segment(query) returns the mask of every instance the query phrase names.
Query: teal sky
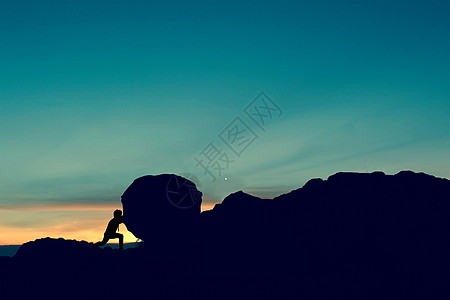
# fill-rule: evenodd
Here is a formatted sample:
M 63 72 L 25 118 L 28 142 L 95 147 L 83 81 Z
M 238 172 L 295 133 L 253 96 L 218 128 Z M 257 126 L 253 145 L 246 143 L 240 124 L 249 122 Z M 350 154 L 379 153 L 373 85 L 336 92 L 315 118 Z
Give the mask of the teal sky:
M 276 195 L 300 187 L 311 177 L 325 178 L 338 171 L 362 172 L 380 170 L 390 174 L 407 169 L 450 178 L 450 4 L 446 1 L 77 1 L 8 1 L 0 0 L 0 209 L 13 209 L 60 204 L 116 203 L 127 186 L 137 177 L 148 174 L 173 173 L 190 173 L 198 177 L 207 202 L 217 202 L 230 193 L 241 189 L 257 195 Z M 219 135 L 235 117 L 240 117 L 259 137 L 238 157 L 220 141 Z M 193 160 L 210 142 L 214 142 L 235 161 L 213 182 Z M 273 118 L 263 131 L 245 114 L 244 109 L 260 92 L 266 93 L 283 111 L 282 115 Z

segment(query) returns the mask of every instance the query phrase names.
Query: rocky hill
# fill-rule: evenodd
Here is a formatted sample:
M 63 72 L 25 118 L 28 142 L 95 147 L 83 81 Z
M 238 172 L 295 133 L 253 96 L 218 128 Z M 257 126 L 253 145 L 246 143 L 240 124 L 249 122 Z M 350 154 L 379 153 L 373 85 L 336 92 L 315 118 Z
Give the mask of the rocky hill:
M 0 259 L 0 294 L 7 299 L 38 297 L 49 299 L 92 299 L 96 298 L 165 299 L 450 299 L 450 181 L 425 174 L 404 171 L 393 176 L 377 172 L 368 174 L 354 173 L 337 173 L 326 180 L 312 179 L 305 186 L 273 199 L 261 199 L 239 191 L 228 196 L 212 210 L 203 212 L 190 221 L 182 235 L 173 233 L 174 228 L 160 227 L 154 238 L 147 238 L 141 247 L 121 251 L 95 248 L 91 243 L 57 239 L 42 239 L 24 244 L 15 257 Z

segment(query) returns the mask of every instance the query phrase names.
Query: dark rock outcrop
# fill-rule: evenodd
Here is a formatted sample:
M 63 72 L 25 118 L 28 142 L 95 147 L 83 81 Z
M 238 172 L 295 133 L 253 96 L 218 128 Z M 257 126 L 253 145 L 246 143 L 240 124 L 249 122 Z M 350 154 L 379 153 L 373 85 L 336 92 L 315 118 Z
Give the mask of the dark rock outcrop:
M 138 178 L 128 187 L 122 196 L 123 214 L 124 223 L 129 231 L 139 238 L 145 241 L 158 240 L 182 236 L 187 232 L 193 230 L 192 226 L 196 222 L 201 210 L 202 194 L 193 182 L 183 177 L 171 174 L 163 174 L 161 175 L 149 175 Z
M 60 240 L 39 240 L 25 244 L 14 258 L 0 260 L 0 292 L 2 296 L 21 298 L 44 294 L 47 299 L 127 298 L 134 291 L 130 298 L 182 299 L 450 299 L 450 237 L 450 181 L 425 174 L 405 171 L 394 175 L 386 175 L 380 172 L 368 174 L 348 173 L 337 173 L 326 180 L 314 179 L 301 188 L 272 199 L 262 199 L 247 194 L 241 191 L 228 196 L 212 210 L 199 214 L 195 209 L 196 231 L 186 231 L 187 239 L 169 238 L 163 243 L 154 243 L 150 234 L 157 231 L 159 236 L 173 237 L 173 228 L 169 226 L 141 227 L 137 225 L 136 230 L 143 230 L 146 242 L 139 248 L 126 250 L 96 249 L 89 243 Z M 127 213 L 127 190 L 124 203 L 124 217 Z M 122 283 L 120 289 L 115 285 L 118 280 Z

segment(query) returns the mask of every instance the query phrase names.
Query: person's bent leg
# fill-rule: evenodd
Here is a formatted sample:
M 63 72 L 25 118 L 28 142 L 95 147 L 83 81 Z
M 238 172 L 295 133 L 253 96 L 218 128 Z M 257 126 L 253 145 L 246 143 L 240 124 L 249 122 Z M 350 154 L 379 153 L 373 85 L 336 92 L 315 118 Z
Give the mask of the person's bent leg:
M 122 249 L 123 249 L 123 235 L 121 234 L 119 234 L 119 248 Z
M 119 248 L 122 249 L 123 249 L 123 235 L 119 233 L 115 233 L 108 236 L 111 240 L 112 239 L 118 238 L 119 240 Z
M 102 246 L 106 244 L 108 242 L 109 238 L 108 239 L 105 235 L 103 239 L 103 240 L 98 242 L 94 244 L 96 247 Z

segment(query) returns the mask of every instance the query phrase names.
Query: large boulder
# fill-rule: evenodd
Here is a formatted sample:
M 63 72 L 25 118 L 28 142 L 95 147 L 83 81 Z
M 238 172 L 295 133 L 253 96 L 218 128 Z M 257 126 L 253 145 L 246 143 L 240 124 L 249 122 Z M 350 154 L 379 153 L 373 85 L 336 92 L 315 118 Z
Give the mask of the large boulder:
M 160 175 L 149 175 L 138 178 L 128 187 L 122 196 L 123 214 L 124 222 L 128 230 L 134 234 L 139 239 L 146 241 L 164 238 L 174 239 L 177 236 L 182 236 L 188 234 L 196 222 L 201 212 L 202 193 L 198 190 L 193 182 L 183 177 L 172 174 L 162 174 Z

